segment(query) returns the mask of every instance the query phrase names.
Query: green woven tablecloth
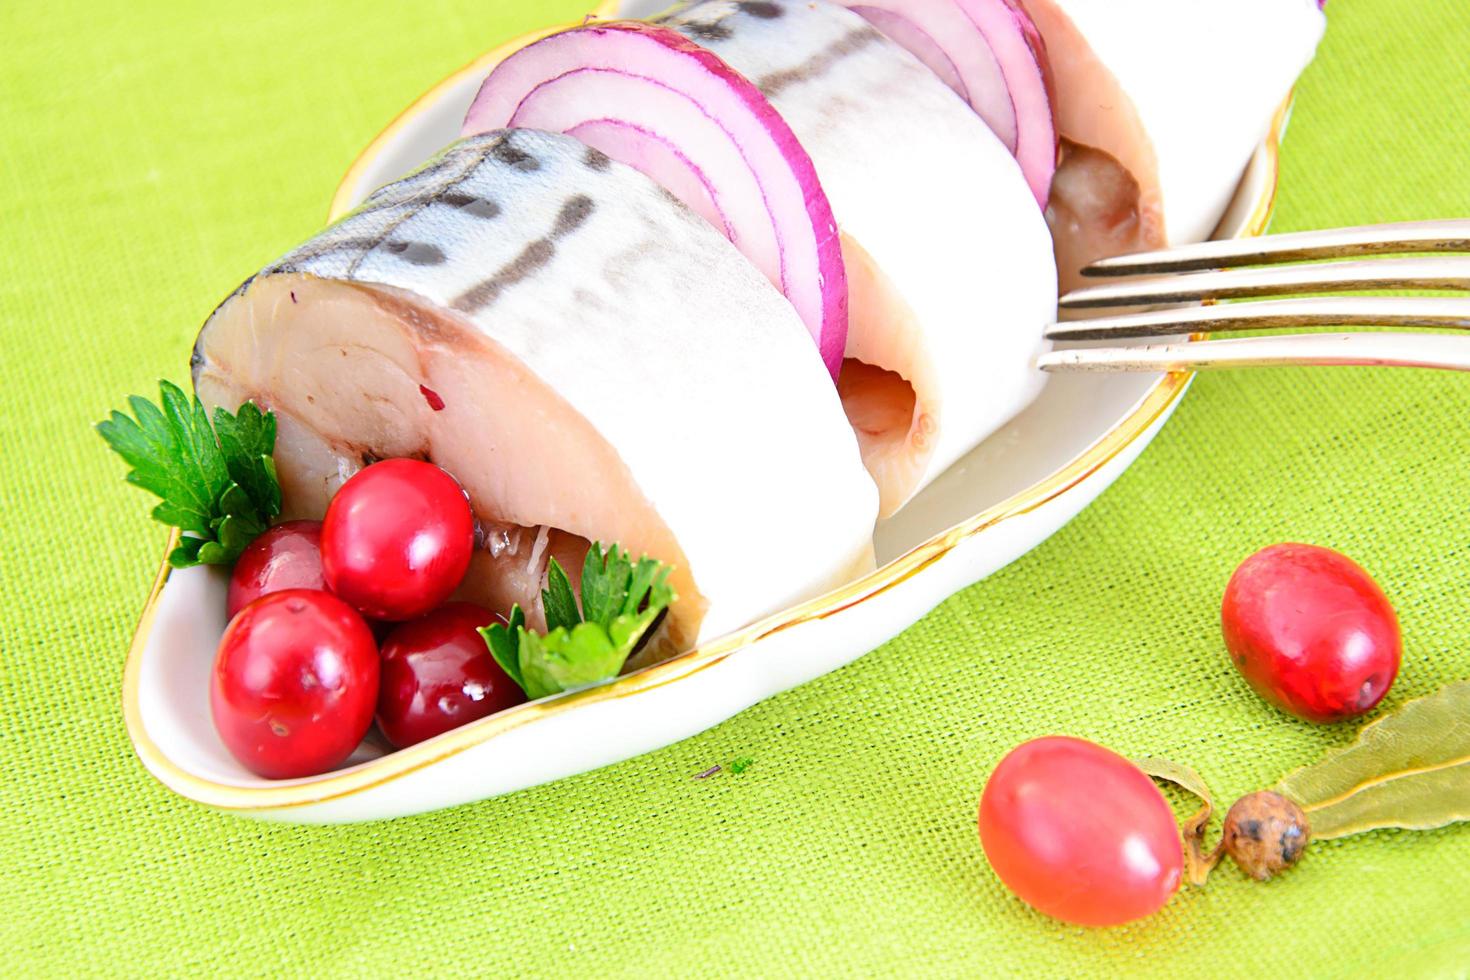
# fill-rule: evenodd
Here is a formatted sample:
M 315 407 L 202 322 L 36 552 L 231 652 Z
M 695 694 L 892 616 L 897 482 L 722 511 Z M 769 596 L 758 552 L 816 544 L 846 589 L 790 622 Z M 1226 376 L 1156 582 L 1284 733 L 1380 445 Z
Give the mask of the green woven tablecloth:
M 1187 976 L 1457 973 L 1470 966 L 1470 826 L 1315 844 L 1302 868 L 1264 887 L 1227 868 L 1147 922 L 1105 932 L 1066 927 L 1033 914 L 1002 889 L 978 849 L 973 811 L 986 774 L 1008 747 L 1057 731 L 1194 764 L 1227 801 L 1352 738 L 1352 727 L 1316 728 L 1269 709 L 1248 692 L 1221 649 L 1218 595 L 1235 563 L 1262 544 L 1294 538 L 1342 548 L 1377 575 L 1401 612 L 1407 655 L 1390 706 L 1470 674 L 1470 378 L 1404 370 L 1276 370 L 1202 377 L 1155 445 L 1101 500 L 1055 538 L 995 578 L 958 594 L 909 632 L 850 666 L 674 747 L 597 773 L 454 811 L 371 825 L 312 829 L 251 822 L 210 812 L 169 794 L 133 758 L 118 707 L 123 655 L 163 537 L 89 425 L 161 374 L 181 380 L 198 323 L 242 277 L 319 227 L 335 182 L 359 149 L 409 99 L 501 37 L 579 13 L 577 2 L 262 0 L 241 7 L 155 0 L 8 0 L 0 5 L 0 878 L 0 975 L 382 975 L 562 973 L 639 975 L 1129 973 Z M 1470 214 L 1470 5 L 1461 0 L 1334 0 L 1326 45 L 1302 83 L 1286 150 L 1277 230 Z M 748 772 L 695 782 L 689 775 L 741 754 L 756 760 Z

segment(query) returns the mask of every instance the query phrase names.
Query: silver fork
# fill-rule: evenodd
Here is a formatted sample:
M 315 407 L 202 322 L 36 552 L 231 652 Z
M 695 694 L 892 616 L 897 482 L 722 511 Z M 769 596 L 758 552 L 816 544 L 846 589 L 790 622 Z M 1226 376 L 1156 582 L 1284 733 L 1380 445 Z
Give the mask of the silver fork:
M 1278 298 L 1219 305 L 1218 300 L 1399 289 L 1470 292 L 1470 255 L 1444 254 L 1470 251 L 1470 220 L 1442 220 L 1360 227 L 1211 242 L 1102 260 L 1082 270 L 1089 277 L 1139 277 L 1075 290 L 1061 297 L 1060 308 L 1073 311 L 1146 306 L 1149 311 L 1100 316 L 1053 324 L 1045 333 L 1052 340 L 1116 340 L 1286 328 L 1383 326 L 1470 329 L 1470 297 L 1345 296 Z M 1425 367 L 1470 371 L 1470 336 L 1450 333 L 1376 332 L 1293 334 L 1148 345 L 1057 350 L 1040 357 L 1037 365 L 1047 371 L 1171 371 L 1274 365 L 1367 365 Z

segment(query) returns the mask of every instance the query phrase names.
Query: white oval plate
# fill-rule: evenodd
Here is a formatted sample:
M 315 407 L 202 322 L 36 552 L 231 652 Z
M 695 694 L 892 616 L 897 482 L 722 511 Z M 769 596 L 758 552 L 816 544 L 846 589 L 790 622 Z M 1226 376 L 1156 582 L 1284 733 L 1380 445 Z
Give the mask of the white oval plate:
M 1190 375 L 1054 375 L 1034 404 L 954 466 L 875 534 L 880 568 L 856 582 L 675 658 L 592 689 L 526 704 L 395 753 L 371 735 L 345 768 L 312 778 L 274 781 L 253 776 L 231 758 L 210 721 L 207 692 L 214 651 L 225 628 L 226 573 L 201 567 L 177 573 L 161 567 L 134 637 L 124 675 L 123 706 L 130 737 L 147 770 L 178 794 L 224 811 L 302 823 L 346 822 L 408 815 L 487 798 L 621 761 L 705 730 L 763 699 L 847 664 L 909 626 L 955 591 L 985 578 L 1045 540 L 1093 500 L 1131 464 L 1164 424 L 1188 386 Z M 488 68 L 528 39 L 517 39 L 454 74 L 413 104 L 373 142 L 348 172 L 333 202 L 333 217 L 347 211 L 372 189 L 411 170 L 456 136 L 461 119 Z M 1216 238 L 1263 234 L 1274 199 L 1279 138 L 1288 114 L 1284 106 L 1264 144 L 1256 151 Z

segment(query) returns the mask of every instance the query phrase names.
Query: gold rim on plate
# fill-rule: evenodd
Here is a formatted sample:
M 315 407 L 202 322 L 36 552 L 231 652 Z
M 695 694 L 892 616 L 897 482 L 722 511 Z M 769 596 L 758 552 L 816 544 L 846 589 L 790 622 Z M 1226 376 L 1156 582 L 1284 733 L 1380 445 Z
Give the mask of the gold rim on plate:
M 137 756 L 161 783 L 188 799 L 222 810 L 278 811 L 340 799 L 401 778 L 538 719 L 589 704 L 639 694 L 679 680 L 717 664 L 735 652 L 772 635 L 810 621 L 824 619 L 882 595 L 923 571 L 968 539 L 999 524 L 1034 511 L 1080 483 L 1124 452 L 1173 406 L 1186 389 L 1193 373 L 1177 372 L 1161 377 L 1129 414 L 1072 461 L 1029 488 L 939 534 L 873 572 L 845 586 L 753 624 L 665 662 L 619 678 L 603 686 L 511 708 L 412 746 L 331 774 L 249 787 L 219 783 L 193 774 L 176 765 L 149 736 L 139 707 L 142 659 L 157 612 L 159 600 L 171 570 L 165 558 L 151 588 L 129 648 L 122 686 L 123 716 Z M 332 217 L 344 213 L 363 173 L 404 126 L 427 110 L 445 89 L 473 72 L 485 71 L 521 45 L 562 28 L 552 28 L 503 44 L 441 82 L 395 118 L 352 164 L 333 198 Z M 1243 237 L 1263 235 L 1274 207 L 1279 175 L 1279 146 L 1290 105 L 1290 97 L 1277 112 L 1264 144 L 1267 186 L 1244 228 Z M 600 4 L 594 16 L 606 16 L 616 3 L 612 0 Z M 165 556 L 176 545 L 177 531 L 168 538 Z

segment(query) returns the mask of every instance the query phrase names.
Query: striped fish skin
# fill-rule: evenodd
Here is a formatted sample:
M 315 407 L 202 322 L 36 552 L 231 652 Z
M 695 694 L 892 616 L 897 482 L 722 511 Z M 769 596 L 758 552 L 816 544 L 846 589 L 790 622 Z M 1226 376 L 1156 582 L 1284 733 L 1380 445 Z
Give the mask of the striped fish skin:
M 676 564 L 677 603 L 660 657 L 816 594 L 870 566 L 876 494 L 821 358 L 789 304 L 721 235 L 648 179 L 565 136 L 521 130 L 490 133 L 455 144 L 423 169 L 373 194 L 362 207 L 254 276 L 217 310 L 201 332 L 194 360 L 195 385 L 205 403 L 232 406 L 250 397 L 279 413 L 278 463 L 293 516 L 318 516 L 341 481 L 372 459 L 416 454 L 444 466 L 465 485 L 485 533 L 472 576 L 522 578 L 505 596 L 506 581 L 472 584 L 471 595 L 535 601 L 547 553 L 576 554 L 567 542 L 614 541 Z
M 916 58 L 884 37 L 858 14 L 823 0 L 702 0 L 681 5 L 656 19 L 708 48 L 756 83 L 795 132 L 816 166 L 841 230 L 850 286 L 848 359 L 842 385 L 847 408 L 882 494 L 882 514 L 889 515 L 1031 401 L 1045 382 L 1032 363 L 1045 346 L 1041 332 L 1055 315 L 1056 281 L 1050 234 L 1012 154 L 962 100 Z

